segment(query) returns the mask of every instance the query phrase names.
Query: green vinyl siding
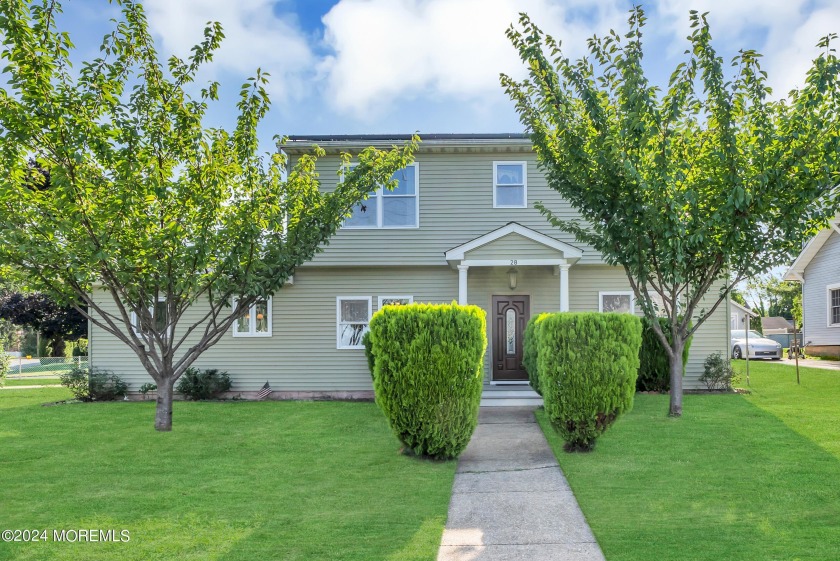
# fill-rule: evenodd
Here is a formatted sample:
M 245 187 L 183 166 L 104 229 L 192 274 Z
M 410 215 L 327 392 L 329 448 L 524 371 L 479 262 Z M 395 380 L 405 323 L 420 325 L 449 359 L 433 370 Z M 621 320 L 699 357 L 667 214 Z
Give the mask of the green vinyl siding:
M 286 286 L 273 297 L 272 336 L 251 338 L 226 335 L 213 347 L 204 353 L 196 363 L 196 367 L 226 369 L 231 375 L 234 391 L 255 391 L 268 380 L 273 389 L 285 391 L 342 391 L 371 390 L 371 383 L 362 349 L 336 349 L 337 296 L 371 296 L 373 312 L 377 310 L 379 296 L 412 295 L 415 302 L 447 303 L 457 299 L 457 273 L 448 267 L 404 269 L 362 268 L 324 269 L 308 268 L 299 270 L 295 275 L 295 284 Z M 114 337 L 94 326 L 95 353 L 92 360 L 95 367 L 111 369 L 125 378 L 133 392 L 150 380 L 134 354 Z M 197 320 L 207 306 L 195 305 L 187 311 L 184 325 Z M 108 296 L 102 293 L 96 295 L 98 301 L 107 301 Z
M 578 214 L 554 191 L 549 188 L 532 152 L 464 153 L 422 153 L 417 154 L 420 220 L 418 228 L 398 229 L 342 229 L 333 237 L 323 253 L 316 256 L 308 266 L 401 265 L 445 265 L 444 252 L 511 222 L 515 222 L 585 250 L 581 263 L 602 263 L 598 253 L 577 243 L 573 237 L 550 226 L 533 205 L 539 200 L 563 219 L 578 218 Z M 493 161 L 527 161 L 528 208 L 493 208 Z M 317 163 L 323 190 L 331 191 L 337 183 L 338 156 L 325 156 Z
M 272 337 L 233 337 L 232 332 L 201 356 L 196 367 L 225 369 L 232 375 L 234 391 L 256 391 L 267 381 L 277 391 L 354 391 L 371 389 L 370 378 L 362 349 L 336 349 L 336 297 L 371 297 L 373 312 L 377 310 L 379 296 L 413 296 L 415 302 L 450 302 L 458 298 L 458 273 L 448 266 L 432 267 L 301 268 L 295 275 L 295 284 L 286 286 L 273 297 Z M 471 267 L 468 273 L 468 302 L 482 307 L 488 314 L 488 349 L 485 378 L 489 380 L 492 334 L 491 299 L 493 295 L 529 295 L 531 315 L 559 310 L 560 278 L 550 266 L 518 267 L 517 288 L 510 289 L 506 267 Z M 576 265 L 569 269 L 571 311 L 598 311 L 598 291 L 629 290 L 623 271 L 614 267 Z M 95 367 L 112 370 L 124 377 L 133 392 L 150 380 L 132 352 L 115 338 L 96 327 L 92 327 L 92 362 Z M 687 367 L 686 388 L 695 388 L 706 356 L 715 351 L 728 352 L 728 311 L 722 307 L 697 331 Z M 200 318 L 206 306 L 196 305 L 187 311 L 183 326 Z M 97 301 L 106 302 L 109 296 L 102 292 L 95 294 Z

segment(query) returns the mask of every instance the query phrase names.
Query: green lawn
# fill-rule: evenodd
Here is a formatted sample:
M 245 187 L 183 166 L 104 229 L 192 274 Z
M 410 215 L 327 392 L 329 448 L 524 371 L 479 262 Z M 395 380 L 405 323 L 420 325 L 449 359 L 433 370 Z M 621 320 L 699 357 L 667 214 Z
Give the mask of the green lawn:
M 60 380 L 57 378 L 43 378 L 40 377 L 36 378 L 26 378 L 16 379 L 6 378 L 4 385 L 7 386 L 17 386 L 40 385 L 60 385 Z
M 0 528 L 128 529 L 129 543 L 0 543 L 0 560 L 101 560 L 298 560 L 321 559 L 362 560 L 435 559 L 445 521 L 456 464 L 424 461 L 403 456 L 381 413 L 371 403 L 243 402 L 175 403 L 173 433 L 156 433 L 152 428 L 153 404 L 119 402 L 41 407 L 40 403 L 70 398 L 67 389 L 52 389 L 0 391 Z
M 542 410 L 537 415 L 608 561 L 651 560 L 824 560 L 840 558 L 840 372 L 802 368 L 802 385 L 797 387 L 793 366 L 752 362 L 750 395 L 687 395 L 682 419 L 667 418 L 668 396 L 636 395 L 634 410 L 619 420 L 598 442 L 595 452 L 588 454 L 568 454 L 562 451 L 562 443 L 547 423 Z

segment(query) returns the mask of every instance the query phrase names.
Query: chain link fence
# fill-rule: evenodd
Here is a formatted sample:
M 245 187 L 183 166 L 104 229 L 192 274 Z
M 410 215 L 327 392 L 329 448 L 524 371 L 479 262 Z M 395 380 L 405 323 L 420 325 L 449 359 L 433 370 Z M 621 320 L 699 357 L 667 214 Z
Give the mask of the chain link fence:
M 69 371 L 75 367 L 83 368 L 87 368 L 88 364 L 88 356 L 64 357 L 47 357 L 11 356 L 7 377 L 11 379 L 20 378 L 58 377 L 63 373 Z

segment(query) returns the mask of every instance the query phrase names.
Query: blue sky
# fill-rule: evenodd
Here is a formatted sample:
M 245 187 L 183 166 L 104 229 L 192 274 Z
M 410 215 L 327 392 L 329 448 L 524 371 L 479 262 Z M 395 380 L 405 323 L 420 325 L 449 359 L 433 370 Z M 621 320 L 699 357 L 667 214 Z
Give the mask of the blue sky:
M 623 31 L 631 2 L 619 0 L 297 0 L 146 0 L 144 4 L 161 54 L 187 55 L 191 46 L 200 40 L 207 20 L 221 21 L 227 37 L 213 64 L 201 78 L 220 80 L 223 98 L 212 114 L 213 124 L 230 124 L 239 85 L 259 67 L 271 73 L 272 110 L 262 129 L 266 140 L 274 134 L 329 134 L 439 132 L 518 132 L 522 130 L 512 106 L 498 84 L 499 71 L 521 76 L 524 69 L 503 34 L 506 27 L 524 10 L 544 29 L 561 40 L 568 55 L 583 55 L 586 38 L 612 29 Z M 818 54 L 813 44 L 828 32 L 840 32 L 840 3 L 835 0 L 661 0 L 643 4 L 649 17 L 645 39 L 648 75 L 661 85 L 683 56 L 689 9 L 709 11 L 716 48 L 728 60 L 741 48 L 754 48 L 765 55 L 763 64 L 778 95 L 801 83 L 810 61 Z M 60 26 L 70 31 L 82 59 L 97 55 L 98 41 L 109 29 L 117 8 L 100 0 L 75 0 L 66 2 Z

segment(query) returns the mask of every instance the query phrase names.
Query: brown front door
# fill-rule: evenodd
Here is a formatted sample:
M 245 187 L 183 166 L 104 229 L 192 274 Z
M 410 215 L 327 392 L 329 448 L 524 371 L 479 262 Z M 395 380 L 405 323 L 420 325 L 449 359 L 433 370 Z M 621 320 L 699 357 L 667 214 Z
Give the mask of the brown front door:
M 523 348 L 523 336 L 526 324 L 529 318 L 529 296 L 492 296 L 493 330 L 492 338 L 493 368 L 492 381 L 528 381 L 528 376 L 522 364 Z

